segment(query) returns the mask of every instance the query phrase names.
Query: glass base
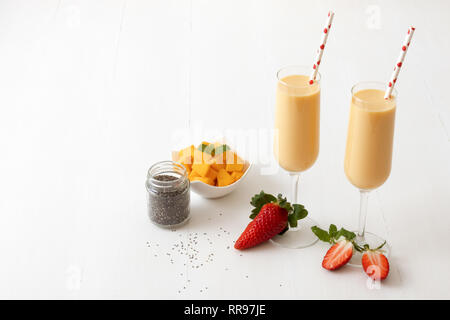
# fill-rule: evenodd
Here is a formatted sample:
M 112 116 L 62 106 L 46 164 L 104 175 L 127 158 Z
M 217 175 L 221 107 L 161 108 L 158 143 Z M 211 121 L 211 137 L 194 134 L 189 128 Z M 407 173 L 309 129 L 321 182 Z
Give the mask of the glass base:
M 311 246 L 317 242 L 318 240 L 317 236 L 311 231 L 311 227 L 319 225 L 312 218 L 306 217 L 306 218 L 298 221 L 298 227 L 290 229 L 282 235 L 277 235 L 270 240 L 271 242 L 284 248 L 297 249 L 305 248 Z
M 384 243 L 384 239 L 374 234 L 369 232 L 365 232 L 364 237 L 356 236 L 355 241 L 357 245 L 362 246 L 365 244 L 369 244 L 370 248 L 373 249 L 379 246 Z M 361 267 L 362 253 L 358 252 L 359 251 L 354 250 L 352 257 L 348 264 L 357 267 Z M 390 253 L 391 249 L 388 243 L 386 243 L 381 250 L 382 250 L 384 255 L 389 258 Z M 358 231 L 353 231 L 356 233 Z

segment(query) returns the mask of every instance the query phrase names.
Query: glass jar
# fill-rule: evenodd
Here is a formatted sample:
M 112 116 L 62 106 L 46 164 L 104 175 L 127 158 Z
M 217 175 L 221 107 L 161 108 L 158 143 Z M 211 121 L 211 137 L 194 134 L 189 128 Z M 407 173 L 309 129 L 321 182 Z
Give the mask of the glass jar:
M 159 227 L 168 228 L 180 226 L 187 222 L 190 217 L 190 184 L 185 167 L 176 162 L 170 161 L 162 161 L 153 165 L 148 171 L 146 183 L 146 187 L 148 196 L 148 214 L 151 221 Z

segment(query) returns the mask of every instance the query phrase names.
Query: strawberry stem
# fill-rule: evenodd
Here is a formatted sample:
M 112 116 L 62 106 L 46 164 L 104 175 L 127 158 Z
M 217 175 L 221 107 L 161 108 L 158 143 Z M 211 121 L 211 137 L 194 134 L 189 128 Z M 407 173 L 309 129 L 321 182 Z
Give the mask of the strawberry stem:
M 319 238 L 319 240 L 333 244 L 334 244 L 339 241 L 342 237 L 348 241 L 351 241 L 353 244 L 353 240 L 356 236 L 356 234 L 347 230 L 343 228 L 342 228 L 338 230 L 336 226 L 337 225 L 331 224 L 329 227 L 329 231 L 324 230 L 316 226 L 311 227 L 312 232 Z
M 308 212 L 303 205 L 299 204 L 292 204 L 287 201 L 286 197 L 283 197 L 282 194 L 278 194 L 277 197 L 262 191 L 260 193 L 253 196 L 250 203 L 254 208 L 249 218 L 253 219 L 258 215 L 264 205 L 269 203 L 273 203 L 279 206 L 287 211 L 288 215 L 288 222 L 285 229 L 279 234 L 281 235 L 287 231 L 291 227 L 298 227 L 298 220 L 304 219 L 308 214 Z

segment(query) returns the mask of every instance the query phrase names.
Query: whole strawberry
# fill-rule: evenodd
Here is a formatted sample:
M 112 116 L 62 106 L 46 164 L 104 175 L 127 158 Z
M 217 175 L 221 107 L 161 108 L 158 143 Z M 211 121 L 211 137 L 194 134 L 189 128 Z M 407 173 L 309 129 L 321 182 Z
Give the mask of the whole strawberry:
M 270 239 L 276 235 L 281 234 L 288 230 L 289 226 L 293 227 L 297 227 L 297 221 L 306 217 L 308 213 L 304 206 L 297 204 L 292 205 L 280 194 L 276 197 L 262 191 L 253 197 L 250 203 L 255 207 L 250 216 L 254 220 L 249 223 L 244 231 L 235 243 L 234 247 L 239 250 L 246 249 L 257 245 Z

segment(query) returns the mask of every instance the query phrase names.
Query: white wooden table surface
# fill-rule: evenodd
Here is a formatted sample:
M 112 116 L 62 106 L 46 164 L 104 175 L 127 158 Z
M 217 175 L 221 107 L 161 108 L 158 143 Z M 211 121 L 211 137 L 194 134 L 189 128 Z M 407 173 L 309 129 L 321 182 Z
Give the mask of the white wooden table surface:
M 449 1 L 286 1 L 233 0 L 229 1 L 45 0 L 0 0 L 0 298 L 275 298 L 368 298 L 449 298 L 450 160 L 449 36 Z M 290 64 L 311 64 L 325 17 L 331 8 L 336 14 L 322 65 L 321 147 L 318 161 L 302 178 L 300 198 L 320 225 L 332 223 L 352 229 L 357 223 L 358 192 L 345 178 L 343 163 L 351 86 L 359 81 L 388 79 L 408 25 L 415 25 L 417 29 L 397 85 L 399 96 L 392 174 L 387 182 L 370 196 L 368 229 L 387 237 L 392 247 L 391 274 L 379 287 L 370 288 L 362 271 L 349 267 L 333 273 L 320 268 L 327 245 L 321 243 L 304 250 L 283 249 L 267 243 L 252 250 L 237 252 L 231 245 L 248 222 L 250 196 L 262 190 L 275 193 L 289 191 L 288 176 L 281 171 L 262 176 L 271 152 L 262 152 L 270 143 L 269 138 L 258 139 L 259 162 L 242 188 L 225 198 L 207 201 L 192 194 L 191 223 L 175 231 L 157 229 L 147 218 L 144 182 L 147 168 L 154 162 L 168 158 L 170 150 L 189 140 L 212 134 L 266 135 L 272 126 L 276 70 Z M 192 244 L 192 260 L 178 252 L 180 242 Z

